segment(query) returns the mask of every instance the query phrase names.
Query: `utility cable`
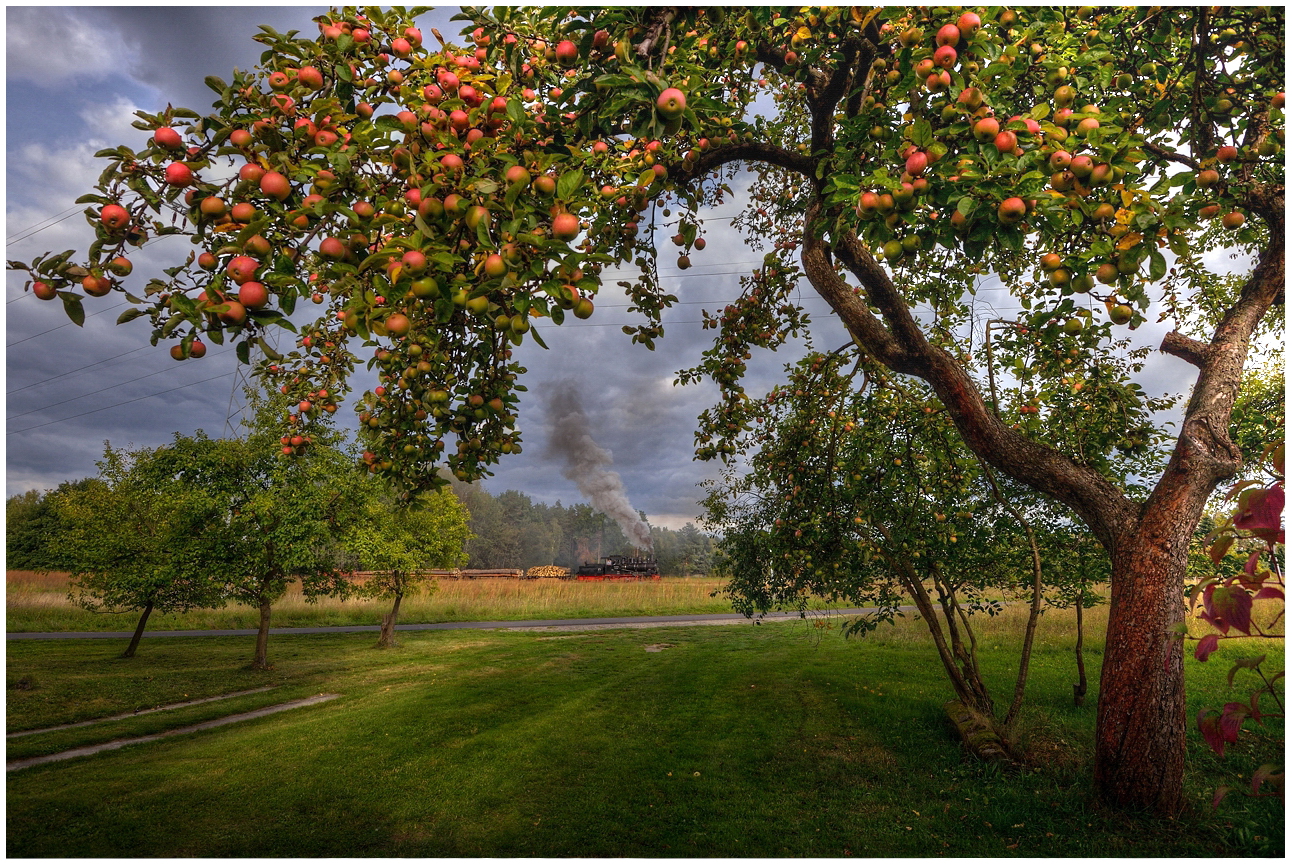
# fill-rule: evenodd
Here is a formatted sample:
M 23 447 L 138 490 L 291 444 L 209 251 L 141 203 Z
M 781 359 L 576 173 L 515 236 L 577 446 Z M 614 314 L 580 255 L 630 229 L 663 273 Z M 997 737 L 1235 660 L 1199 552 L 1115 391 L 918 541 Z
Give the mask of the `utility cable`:
M 156 393 L 143 396 L 93 410 L 16 430 L 7 430 L 6 435 L 24 432 L 73 419 L 108 410 L 183 389 L 219 379 L 235 373 L 231 371 L 216 376 L 187 384 Z

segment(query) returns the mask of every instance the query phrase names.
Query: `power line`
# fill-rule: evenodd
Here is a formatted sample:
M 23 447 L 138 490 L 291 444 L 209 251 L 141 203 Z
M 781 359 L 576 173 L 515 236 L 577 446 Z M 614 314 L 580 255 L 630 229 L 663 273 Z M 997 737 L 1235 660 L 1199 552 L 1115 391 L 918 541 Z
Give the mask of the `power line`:
M 55 327 L 39 333 L 6 344 L 6 347 L 11 347 L 68 326 L 74 324 L 71 320 Z M 86 318 L 97 316 L 120 308 L 129 305 L 128 302 L 115 305 L 91 314 Z
M 68 403 L 118 387 L 133 383 L 157 375 L 171 371 L 168 367 L 125 381 L 103 387 L 77 396 L 60 399 L 58 403 L 53 403 L 23 412 L 19 414 L 8 416 L 5 421 L 10 422 L 20 417 L 46 410 L 60 404 Z M 210 353 L 214 357 L 228 354 L 233 349 L 227 349 L 222 351 Z
M 6 239 L 6 244 L 11 245 L 22 241 L 73 216 L 82 211 L 80 205 L 74 205 L 70 209 L 54 217 L 50 217 L 41 221 L 49 224 L 36 223 L 17 232 L 22 236 Z
M 85 416 L 169 393 L 175 391 L 216 380 L 235 373 L 231 371 L 209 378 L 183 385 L 156 393 L 143 396 L 93 410 L 16 430 L 7 430 L 6 435 L 25 432 L 46 426 Z
M 117 355 L 76 368 L 27 385 L 7 391 L 7 395 L 12 394 L 71 375 L 85 372 L 95 369 L 101 369 L 108 362 L 154 347 L 150 345 L 139 347 Z

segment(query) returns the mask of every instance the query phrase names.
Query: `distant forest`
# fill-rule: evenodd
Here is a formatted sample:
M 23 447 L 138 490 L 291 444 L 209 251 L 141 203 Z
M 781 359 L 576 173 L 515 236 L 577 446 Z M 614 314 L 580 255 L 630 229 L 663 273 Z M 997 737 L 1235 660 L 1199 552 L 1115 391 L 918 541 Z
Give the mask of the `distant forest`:
M 634 550 L 616 523 L 584 503 L 566 506 L 535 503 L 525 494 L 510 490 L 495 497 L 481 487 L 453 482 L 453 490 L 470 512 L 470 529 L 477 537 L 467 542 L 468 568 L 527 568 L 540 565 L 555 565 L 573 569 L 585 562 L 594 562 L 603 556 L 645 554 Z M 65 570 L 60 554 L 59 525 L 48 492 L 31 491 L 7 499 L 7 567 L 11 569 Z M 663 576 L 709 575 L 715 542 L 689 523 L 680 530 L 651 527 L 655 555 Z M 60 489 L 79 488 L 92 481 L 88 479 L 60 484 Z
M 454 481 L 453 490 L 470 512 L 470 529 L 477 537 L 467 542 L 468 568 L 527 568 L 540 565 L 555 565 L 572 569 L 585 562 L 593 562 L 606 555 L 645 555 L 645 551 L 636 551 L 614 521 L 585 504 L 567 506 L 536 503 L 523 493 L 511 489 L 495 496 L 477 485 L 467 485 Z M 655 557 L 663 576 L 709 575 L 714 547 L 713 538 L 688 523 L 680 531 L 651 526 Z

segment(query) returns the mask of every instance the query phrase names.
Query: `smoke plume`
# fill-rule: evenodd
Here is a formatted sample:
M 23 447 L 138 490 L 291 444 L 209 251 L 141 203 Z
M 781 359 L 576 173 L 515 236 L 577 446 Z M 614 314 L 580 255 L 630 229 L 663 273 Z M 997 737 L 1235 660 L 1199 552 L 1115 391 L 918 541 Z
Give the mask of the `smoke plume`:
M 651 550 L 653 546 L 649 527 L 630 504 L 620 476 L 608 467 L 613 463 L 611 453 L 597 445 L 588 432 L 588 420 L 583 411 L 576 384 L 567 380 L 556 384 L 552 389 L 547 408 L 552 430 L 547 454 L 564 459 L 563 476 L 575 483 L 594 509 L 614 519 L 634 547 Z

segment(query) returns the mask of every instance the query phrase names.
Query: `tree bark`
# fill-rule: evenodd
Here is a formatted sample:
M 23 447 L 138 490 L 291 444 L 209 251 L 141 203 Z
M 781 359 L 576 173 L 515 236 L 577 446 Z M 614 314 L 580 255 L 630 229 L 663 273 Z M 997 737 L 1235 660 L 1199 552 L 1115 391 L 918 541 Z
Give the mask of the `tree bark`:
M 145 629 L 146 623 L 153 609 L 153 604 L 150 600 L 146 605 L 142 613 L 129 645 L 122 655 L 121 658 L 134 658 L 137 648 Z
M 1098 701 L 1096 732 L 1095 786 L 1104 801 L 1121 806 L 1148 809 L 1164 814 L 1176 814 L 1182 806 L 1186 732 L 1183 645 L 1171 629 L 1184 618 L 1183 589 L 1188 547 L 1188 537 L 1156 542 L 1142 533 L 1113 553 L 1112 595 Z M 1183 519 L 1163 527 L 1168 535 L 1182 535 L 1195 524 Z
M 252 669 L 265 670 L 273 669 L 267 659 L 267 644 L 269 632 L 271 613 L 271 602 L 269 597 L 265 592 L 260 595 L 259 612 L 259 627 L 256 642 L 255 657 L 252 664 Z
M 393 606 L 390 612 L 383 617 L 378 645 L 379 648 L 393 648 L 397 646 L 395 638 L 395 627 L 403 594 L 402 589 L 396 589 Z

